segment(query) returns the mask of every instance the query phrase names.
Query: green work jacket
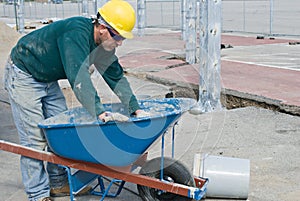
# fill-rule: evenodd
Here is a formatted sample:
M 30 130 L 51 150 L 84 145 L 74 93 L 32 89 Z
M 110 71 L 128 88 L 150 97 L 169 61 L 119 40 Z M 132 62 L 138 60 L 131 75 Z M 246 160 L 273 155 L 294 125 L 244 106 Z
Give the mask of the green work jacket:
M 74 17 L 63 20 L 60 20 L 28 34 L 21 38 L 11 52 L 11 58 L 15 65 L 22 70 L 32 75 L 34 79 L 40 82 L 51 82 L 67 78 L 77 98 L 86 109 L 93 115 L 98 115 L 105 111 L 95 88 L 90 77 L 89 68 L 93 63 L 97 69 L 109 86 L 116 94 L 131 113 L 139 109 L 139 106 L 135 96 L 134 96 L 127 80 L 124 76 L 123 70 L 115 54 L 115 50 L 110 52 L 105 51 L 101 46 L 97 46 L 94 40 L 94 26 L 91 19 L 83 17 Z

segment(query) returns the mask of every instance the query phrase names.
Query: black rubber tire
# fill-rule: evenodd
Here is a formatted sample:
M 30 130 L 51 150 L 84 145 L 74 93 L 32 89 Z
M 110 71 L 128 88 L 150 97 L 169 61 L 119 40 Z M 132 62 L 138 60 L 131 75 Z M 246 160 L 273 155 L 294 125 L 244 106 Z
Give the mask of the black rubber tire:
M 189 170 L 180 162 L 174 159 L 165 157 L 164 160 L 164 170 L 163 168 L 164 175 L 164 179 L 173 182 L 190 186 L 195 186 L 195 182 L 193 177 Z M 137 185 L 137 187 L 139 194 L 144 201 L 189 201 L 194 199 L 183 196 L 167 192 L 161 193 L 159 189 L 156 189 L 145 186 Z M 145 163 L 140 170 L 139 174 L 147 176 L 154 178 L 160 179 L 160 171 L 161 157 L 155 158 Z

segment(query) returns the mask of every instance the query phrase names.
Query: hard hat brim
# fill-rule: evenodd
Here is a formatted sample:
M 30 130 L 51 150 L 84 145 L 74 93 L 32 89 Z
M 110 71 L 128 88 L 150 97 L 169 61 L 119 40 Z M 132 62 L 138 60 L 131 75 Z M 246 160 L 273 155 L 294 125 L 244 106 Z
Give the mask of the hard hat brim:
M 127 39 L 132 39 L 134 36 L 132 32 L 125 32 L 121 30 L 117 30 L 117 29 L 115 30 L 123 37 Z

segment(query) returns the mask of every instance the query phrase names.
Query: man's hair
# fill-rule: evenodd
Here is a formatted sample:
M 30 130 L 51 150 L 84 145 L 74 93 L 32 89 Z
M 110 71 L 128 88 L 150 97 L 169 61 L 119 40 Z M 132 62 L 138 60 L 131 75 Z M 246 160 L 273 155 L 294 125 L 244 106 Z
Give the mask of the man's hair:
M 109 25 L 103 18 L 98 11 L 97 15 L 92 15 L 91 18 L 92 19 L 92 23 L 94 24 L 98 23 L 96 24 L 104 24 L 106 26 L 111 27 Z
M 108 27 L 111 28 L 112 28 L 103 18 L 99 12 L 98 11 L 97 15 L 92 15 L 91 17 L 93 25 L 94 24 L 99 24 L 97 25 L 102 24 L 103 24 Z

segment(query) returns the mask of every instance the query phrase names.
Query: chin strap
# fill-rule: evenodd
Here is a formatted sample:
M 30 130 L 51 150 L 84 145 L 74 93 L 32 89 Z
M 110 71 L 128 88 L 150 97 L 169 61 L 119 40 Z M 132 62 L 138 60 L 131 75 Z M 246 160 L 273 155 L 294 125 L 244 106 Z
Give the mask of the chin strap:
M 97 22 L 99 23 L 98 19 L 96 15 L 91 15 L 90 17 L 92 21 L 93 25 L 94 24 Z

